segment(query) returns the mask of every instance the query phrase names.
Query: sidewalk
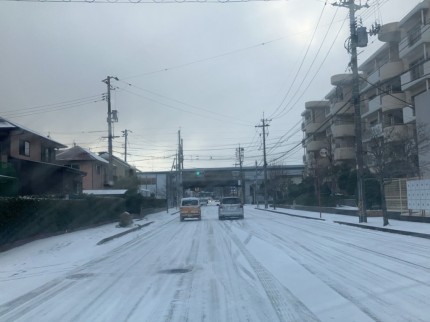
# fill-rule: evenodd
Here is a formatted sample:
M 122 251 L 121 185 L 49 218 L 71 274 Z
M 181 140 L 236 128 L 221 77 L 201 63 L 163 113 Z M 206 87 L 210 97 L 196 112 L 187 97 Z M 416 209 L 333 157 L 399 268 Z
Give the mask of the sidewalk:
M 300 217 L 308 219 L 323 220 L 329 222 L 363 228 L 401 234 L 430 239 L 430 224 L 426 223 L 409 222 L 390 219 L 388 226 L 383 227 L 383 221 L 382 217 L 367 217 L 367 223 L 358 223 L 358 217 L 354 216 L 342 215 L 321 212 L 321 219 L 319 212 L 315 212 L 291 209 L 279 208 L 274 209 L 270 207 L 266 210 L 261 205 L 258 209 L 264 211 L 268 211 L 276 213 L 288 215 L 296 217 Z

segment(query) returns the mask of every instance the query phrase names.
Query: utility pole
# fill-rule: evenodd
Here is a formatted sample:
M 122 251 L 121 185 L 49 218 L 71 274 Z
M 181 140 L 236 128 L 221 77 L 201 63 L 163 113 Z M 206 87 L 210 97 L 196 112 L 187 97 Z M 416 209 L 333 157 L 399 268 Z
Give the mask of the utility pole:
M 127 151 L 128 139 L 128 135 L 129 131 L 131 133 L 133 132 L 130 130 L 124 129 L 126 130 L 122 131 L 124 139 L 125 137 L 125 142 L 124 161 L 127 162 Z
M 118 78 L 116 77 L 111 76 L 107 76 L 106 80 L 101 81 L 107 84 L 107 96 L 108 110 L 107 114 L 108 132 L 108 154 L 109 159 L 107 183 L 110 186 L 114 185 L 113 184 L 113 172 L 112 141 L 113 137 L 112 132 L 112 122 L 116 120 L 117 122 L 117 111 L 114 111 L 114 116 L 111 107 L 111 80 L 112 78 L 118 81 Z
M 359 222 L 367 222 L 367 218 L 364 200 L 363 161 L 362 131 L 361 122 L 360 100 L 358 67 L 357 58 L 358 37 L 357 28 L 357 24 L 355 16 L 355 12 L 363 7 L 368 8 L 368 4 L 362 5 L 357 5 L 354 0 L 344 0 L 337 3 L 333 3 L 334 6 L 349 8 L 350 24 L 350 40 L 349 51 L 351 55 L 351 60 L 350 65 L 352 72 L 352 101 L 354 109 L 355 136 L 356 138 L 356 156 L 357 178 L 358 208 Z M 367 44 L 367 38 L 365 45 L 360 44 L 360 47 L 365 47 Z
M 258 176 L 257 169 L 258 171 L 257 162 L 255 159 L 255 169 L 254 186 L 254 203 L 257 204 L 257 208 L 258 207 L 257 194 L 257 174 Z
M 244 148 L 241 148 L 239 143 L 239 147 L 236 150 L 237 158 L 239 159 L 240 173 L 241 188 L 242 198 L 242 202 L 245 203 L 245 186 L 243 169 L 242 165 L 243 165 L 244 152 Z
M 182 174 L 183 166 L 183 159 L 184 161 L 183 152 L 183 141 L 181 137 L 181 132 L 182 131 L 178 130 L 178 159 L 177 161 L 179 178 L 178 179 L 178 189 L 179 187 L 178 193 L 178 197 L 179 199 L 182 198 L 183 192 L 183 184 L 182 180 L 183 172 Z
M 262 125 L 258 125 L 255 127 L 259 127 L 262 128 L 263 134 L 263 150 L 264 162 L 263 166 L 264 170 L 264 195 L 265 209 L 269 208 L 268 207 L 267 188 L 267 180 L 268 182 L 267 175 L 267 169 L 266 150 L 266 142 L 265 137 L 266 139 L 266 133 L 265 129 L 270 125 L 268 124 L 267 124 L 270 120 L 264 118 L 264 113 L 263 115 L 263 119 L 261 119 Z

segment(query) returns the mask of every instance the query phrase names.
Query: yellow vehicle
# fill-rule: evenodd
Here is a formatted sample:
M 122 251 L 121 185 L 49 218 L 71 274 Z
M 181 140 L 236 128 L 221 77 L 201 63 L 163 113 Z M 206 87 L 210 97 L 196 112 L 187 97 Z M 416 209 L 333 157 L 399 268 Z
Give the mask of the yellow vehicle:
M 183 198 L 181 199 L 180 212 L 180 221 L 184 221 L 184 219 L 189 218 L 196 218 L 201 221 L 201 211 L 200 202 L 199 198 L 190 197 L 188 198 Z

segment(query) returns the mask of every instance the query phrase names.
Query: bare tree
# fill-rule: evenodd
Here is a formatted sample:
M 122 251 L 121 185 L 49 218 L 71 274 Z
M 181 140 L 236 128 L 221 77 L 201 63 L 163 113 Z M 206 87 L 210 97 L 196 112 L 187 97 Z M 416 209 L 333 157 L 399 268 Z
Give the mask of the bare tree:
M 404 178 L 420 176 L 421 171 L 418 156 L 419 154 L 429 150 L 430 145 L 428 135 L 424 125 L 418 123 L 415 128 L 411 126 L 404 128 L 408 131 L 395 131 L 393 127 L 391 130 L 384 129 L 372 130 L 369 141 L 367 145 L 367 165 L 370 172 L 374 174 L 380 186 L 381 202 L 381 208 L 383 216 L 383 227 L 389 224 L 387 213 L 387 206 L 384 185 L 385 180 L 393 178 Z
M 268 190 L 270 195 L 272 195 L 273 199 L 273 205 L 275 209 L 276 207 L 276 202 L 278 199 L 278 193 L 281 192 L 287 183 L 287 177 L 285 176 L 281 165 L 272 164 L 271 167 L 269 174 Z

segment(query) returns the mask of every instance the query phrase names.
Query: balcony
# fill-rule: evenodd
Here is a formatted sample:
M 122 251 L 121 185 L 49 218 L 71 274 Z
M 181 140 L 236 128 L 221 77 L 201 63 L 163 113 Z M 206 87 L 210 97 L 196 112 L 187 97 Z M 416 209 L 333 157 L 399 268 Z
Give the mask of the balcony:
M 399 44 L 399 53 L 400 59 L 404 59 L 411 54 L 416 50 L 424 50 L 420 47 L 425 43 L 430 43 L 430 29 L 428 25 L 423 25 L 419 24 L 413 28 L 409 31 L 407 36 L 402 39 Z
M 336 148 L 334 151 L 334 160 L 336 161 L 351 160 L 355 160 L 356 156 L 355 149 L 354 147 L 345 147 L 341 148 Z
M 405 103 L 406 97 L 405 93 L 394 93 L 390 95 L 386 95 L 382 96 L 381 104 L 382 106 L 382 111 L 385 112 L 397 109 L 405 108 L 404 107 L 408 105 Z
M 399 24 L 398 22 L 395 22 L 391 23 L 385 24 L 381 26 L 378 35 L 378 39 L 383 42 L 396 42 L 400 41 L 401 33 L 400 34 Z
M 354 114 L 354 109 L 350 102 L 342 101 L 341 101 L 331 105 L 330 109 L 330 113 L 331 115 L 340 114 L 338 115 L 345 114 Z
M 429 77 L 430 71 L 430 61 L 426 61 L 422 63 L 415 66 L 411 68 L 411 70 L 401 75 L 401 81 L 402 91 L 404 91 L 408 90 L 424 81 L 425 79 Z
M 305 108 L 307 109 L 311 109 L 324 108 L 325 110 L 325 107 L 329 106 L 329 102 L 327 101 L 307 101 L 309 102 L 305 102 Z
M 333 75 L 331 78 L 331 84 L 335 86 L 338 86 L 348 84 L 352 84 L 352 78 L 353 80 L 352 74 L 336 74 L 338 75 Z
M 305 131 L 307 134 L 316 133 L 326 130 L 323 127 L 323 123 L 321 122 L 311 122 L 305 125 Z
M 362 86 L 363 86 L 360 91 L 361 93 L 364 92 L 365 92 L 374 86 L 374 84 L 377 84 L 380 78 L 380 73 L 379 69 L 367 76 L 366 81 L 364 81 Z
M 332 136 L 335 138 L 345 137 L 350 136 L 355 136 L 355 128 L 354 124 L 333 124 L 331 127 Z
M 362 136 L 362 140 L 365 142 L 369 141 L 375 138 L 379 137 L 383 135 L 382 126 L 382 124 L 380 123 L 373 126 L 372 126 L 364 131 Z
M 381 96 L 376 96 L 368 102 L 368 108 L 366 112 L 364 113 L 362 113 L 361 117 L 364 118 L 368 116 L 373 113 L 377 112 L 381 107 Z
M 395 124 L 397 125 L 387 126 L 383 129 L 384 135 L 385 138 L 389 141 L 394 141 L 403 140 L 408 137 L 409 133 L 409 128 L 407 125 L 403 124 Z
M 327 148 L 328 144 L 326 141 L 322 141 L 316 140 L 315 141 L 311 141 L 307 143 L 306 148 L 307 151 L 310 152 L 317 152 L 321 150 L 323 148 Z
M 404 68 L 404 66 L 402 61 L 391 61 L 393 62 L 388 62 L 382 66 L 381 67 L 379 73 L 379 79 L 381 82 L 387 79 L 389 79 L 399 75 L 403 72 Z

